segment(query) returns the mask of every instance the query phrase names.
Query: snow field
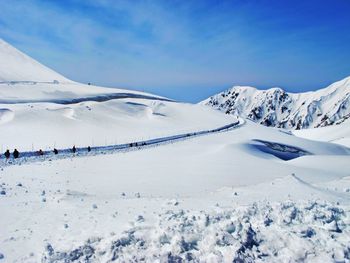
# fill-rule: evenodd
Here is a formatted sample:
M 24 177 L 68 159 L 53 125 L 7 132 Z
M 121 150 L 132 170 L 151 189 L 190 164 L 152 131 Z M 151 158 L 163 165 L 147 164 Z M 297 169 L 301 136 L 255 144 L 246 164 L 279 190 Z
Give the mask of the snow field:
M 143 92 L 106 88 L 72 82 L 0 40 L 0 93 L 0 110 L 1 154 L 7 149 L 17 148 L 31 156 L 7 161 L 2 158 L 0 164 L 0 262 L 189 262 L 350 262 L 350 151 L 348 141 L 347 111 L 349 100 L 348 88 L 350 79 L 345 79 L 317 92 L 287 95 L 277 88 L 262 92 L 248 86 L 234 89 L 240 93 L 216 96 L 219 102 L 231 107 L 230 96 L 237 97 L 239 111 L 246 108 L 264 116 L 265 120 L 276 122 L 289 116 L 285 108 L 294 109 L 291 115 L 296 122 L 289 125 L 315 126 L 327 114 L 327 122 L 344 122 L 337 126 L 321 129 L 295 132 L 299 137 L 286 130 L 261 126 L 249 121 L 233 129 L 175 140 L 144 147 L 136 147 L 119 150 L 115 145 L 201 131 L 208 131 L 237 121 L 235 116 L 223 114 L 206 106 L 172 102 L 165 98 Z M 40 149 L 51 152 L 53 147 L 66 150 L 57 155 L 32 156 L 34 152 Z M 88 154 L 85 149 L 89 146 L 100 146 Z M 69 150 L 75 144 L 79 152 L 73 155 Z M 275 109 L 283 111 L 280 117 L 276 115 Z M 262 103 L 263 109 L 256 108 Z
M 86 257 L 91 257 L 91 262 L 105 262 L 115 257 L 121 262 L 129 260 L 128 256 L 164 262 L 168 259 L 188 259 L 212 261 L 231 260 L 244 256 L 248 259 L 272 261 L 279 261 L 284 257 L 294 260 L 316 261 L 326 253 L 327 258 L 346 258 L 346 245 L 349 240 L 348 209 L 350 201 L 350 184 L 348 170 L 349 158 L 344 147 L 333 144 L 310 141 L 248 122 L 238 129 L 131 152 L 66 158 L 52 161 L 47 160 L 5 167 L 0 172 L 1 189 L 6 193 L 0 196 L 0 203 L 4 216 L 0 218 L 0 224 L 8 227 L 0 229 L 1 243 L 1 252 L 7 260 L 22 262 L 54 262 L 76 258 L 81 261 Z M 313 154 L 286 161 L 251 147 L 250 143 L 256 138 L 300 147 Z M 327 223 L 321 220 L 309 221 L 317 210 L 304 211 L 309 200 L 331 218 L 330 212 L 334 207 L 345 211 L 334 214 L 334 220 Z M 242 229 L 227 235 L 225 228 L 231 221 L 235 224 L 242 223 Z M 262 215 L 271 209 L 272 228 L 263 224 Z M 290 225 L 283 223 L 294 208 L 299 212 Z M 329 227 L 335 220 L 342 232 L 335 232 Z M 206 227 L 202 224 L 207 216 L 212 222 Z M 259 211 L 252 213 L 245 212 L 248 207 Z M 251 245 L 245 244 L 252 233 Z M 169 236 L 160 242 L 165 231 Z M 280 207 L 289 206 L 291 202 L 291 207 L 284 210 Z M 296 247 L 290 247 L 292 240 Z
M 349 208 L 322 202 L 298 202 L 286 201 L 281 203 L 255 203 L 249 206 L 226 209 L 217 207 L 208 211 L 186 211 L 182 209 L 176 209 L 176 202 L 173 209 L 164 212 L 156 216 L 156 222 L 149 224 L 146 218 L 140 215 L 132 222 L 130 227 L 120 235 L 104 238 L 92 238 L 79 246 L 67 251 L 56 250 L 51 244 L 47 244 L 43 258 L 43 262 L 73 262 L 78 261 L 119 262 L 286 262 L 290 261 L 319 262 L 343 261 L 350 260 L 350 246 L 349 242 L 350 228 Z

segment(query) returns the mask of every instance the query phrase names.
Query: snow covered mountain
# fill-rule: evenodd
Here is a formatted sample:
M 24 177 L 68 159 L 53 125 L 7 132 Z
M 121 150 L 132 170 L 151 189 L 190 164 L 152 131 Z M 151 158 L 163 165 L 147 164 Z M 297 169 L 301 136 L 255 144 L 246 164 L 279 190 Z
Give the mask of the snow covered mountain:
M 0 154 L 6 149 L 18 148 L 22 151 L 35 148 L 50 149 L 55 146 L 59 148 L 70 147 L 74 144 L 78 146 L 116 144 L 146 139 L 152 137 L 160 137 L 222 126 L 232 121 L 232 116 L 226 116 L 212 109 L 198 105 L 175 103 L 164 97 L 137 91 L 87 85 L 69 80 L 26 55 L 4 41 L 0 39 L 0 134 L 1 132 Z
M 340 123 L 350 117 L 350 77 L 334 83 L 326 88 L 312 92 L 298 93 L 289 93 L 279 88 L 273 88 L 266 90 L 257 90 L 256 88 L 247 86 L 236 86 L 228 90 L 213 96 L 201 102 L 201 103 L 223 111 L 228 114 L 237 114 L 264 125 L 292 129 L 313 128 L 326 126 Z
M 33 59 L 12 46 L 0 38 L 0 83 L 3 82 L 29 81 L 34 82 L 52 82 L 56 81 L 63 82 L 68 82 L 69 80 L 64 77 L 56 72 L 45 66 L 41 64 Z
M 141 92 L 121 89 L 100 87 L 92 85 L 88 85 L 75 82 L 66 78 L 58 73 L 43 65 L 15 48 L 0 38 L 0 103 L 7 104 L 22 103 L 45 102 L 51 102 L 64 104 L 71 103 L 75 103 L 85 101 L 105 101 L 116 98 L 146 98 L 161 99 L 166 99 L 152 94 Z

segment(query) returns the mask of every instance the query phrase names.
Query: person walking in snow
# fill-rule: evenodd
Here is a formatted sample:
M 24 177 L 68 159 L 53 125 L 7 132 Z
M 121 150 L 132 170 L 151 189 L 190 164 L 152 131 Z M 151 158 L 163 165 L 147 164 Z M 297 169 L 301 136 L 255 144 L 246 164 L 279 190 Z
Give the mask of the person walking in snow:
M 91 151 L 91 147 L 89 145 L 87 149 L 88 151 L 89 153 Z
M 10 152 L 8 148 L 4 154 L 5 158 L 8 159 L 10 158 Z
M 43 151 L 41 150 L 43 149 L 39 149 L 38 154 L 40 156 L 44 155 Z
M 58 153 L 58 151 L 55 147 L 53 151 L 56 156 Z
M 72 149 L 72 152 L 75 153 L 76 153 L 76 149 L 75 144 Z
M 19 158 L 19 152 L 16 148 L 13 153 L 13 157 L 16 159 Z

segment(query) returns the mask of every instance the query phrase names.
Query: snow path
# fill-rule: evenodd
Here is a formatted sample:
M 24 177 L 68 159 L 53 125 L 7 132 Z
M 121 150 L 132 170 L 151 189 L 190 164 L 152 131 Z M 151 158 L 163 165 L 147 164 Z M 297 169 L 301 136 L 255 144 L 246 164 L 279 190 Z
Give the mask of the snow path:
M 143 148 L 155 146 L 163 145 L 201 136 L 222 132 L 226 132 L 239 127 L 245 123 L 243 119 L 240 119 L 235 122 L 229 124 L 215 129 L 209 130 L 205 130 L 194 132 L 162 137 L 146 140 L 127 143 L 123 144 L 119 144 L 104 146 L 97 146 L 91 147 L 91 151 L 89 152 L 87 147 L 77 147 L 76 150 L 75 156 L 99 155 L 102 154 L 131 151 L 145 149 Z M 43 151 L 43 156 L 38 156 L 38 151 L 29 151 L 21 153 L 18 159 L 12 159 L 6 160 L 2 155 L 0 161 L 0 167 L 19 164 L 20 165 L 24 163 L 41 161 L 52 160 L 53 158 L 57 159 L 61 159 L 70 158 L 72 153 L 72 149 L 71 148 L 67 149 L 59 149 L 57 156 L 51 151 Z
M 311 188 L 322 193 L 324 193 L 328 194 L 333 195 L 341 199 L 348 200 L 349 198 L 347 194 L 345 194 L 330 190 L 315 186 L 310 183 L 309 183 L 297 176 L 293 173 L 292 172 L 291 176 L 300 183 L 307 187 Z

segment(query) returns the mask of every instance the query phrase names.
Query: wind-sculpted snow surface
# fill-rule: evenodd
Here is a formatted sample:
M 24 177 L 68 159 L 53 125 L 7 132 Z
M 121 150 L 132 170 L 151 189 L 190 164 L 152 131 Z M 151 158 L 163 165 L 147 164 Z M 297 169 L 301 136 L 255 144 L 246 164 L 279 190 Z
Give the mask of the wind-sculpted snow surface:
M 79 246 L 67 251 L 62 251 L 47 243 L 42 259 L 43 262 L 174 262 L 302 262 L 344 262 L 350 259 L 350 226 L 349 209 L 341 206 L 323 202 L 295 202 L 288 201 L 280 203 L 257 203 L 247 206 L 241 206 L 230 209 L 217 208 L 210 211 L 199 211 L 169 210 L 159 215 L 155 224 L 148 224 L 147 219 L 140 215 L 134 220 L 132 227 L 124 231 L 120 236 L 92 238 Z
M 220 110 L 228 114 L 238 114 L 266 126 L 271 126 L 284 128 L 297 129 L 328 126 L 341 123 L 350 117 L 350 76 L 325 88 L 313 92 L 297 93 L 289 93 L 279 88 L 273 88 L 266 90 L 257 90 L 256 88 L 245 86 L 236 86 L 228 90 L 211 97 L 201 103 Z

